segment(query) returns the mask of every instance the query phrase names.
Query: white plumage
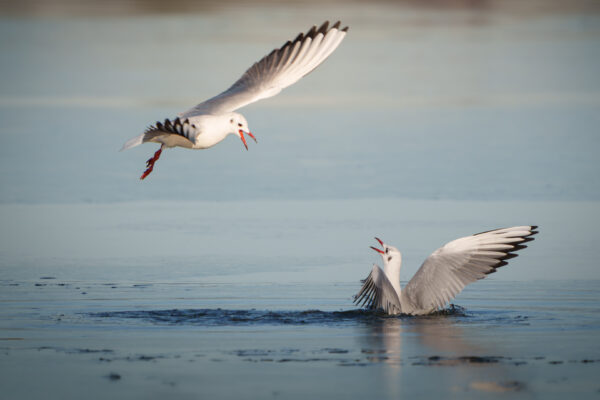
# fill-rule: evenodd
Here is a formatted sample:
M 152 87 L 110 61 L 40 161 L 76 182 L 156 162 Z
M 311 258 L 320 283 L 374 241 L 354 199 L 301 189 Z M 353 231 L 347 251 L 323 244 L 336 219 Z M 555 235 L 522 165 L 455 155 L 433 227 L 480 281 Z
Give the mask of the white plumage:
M 274 50 L 253 65 L 228 89 L 215 97 L 211 98 L 180 114 L 174 120 L 166 119 L 151 126 L 142 134 L 127 141 L 121 150 L 125 150 L 147 142 L 161 143 L 161 147 L 147 163 L 147 169 L 141 177 L 142 180 L 151 172 L 154 164 L 159 157 L 162 149 L 178 146 L 193 149 L 204 149 L 214 146 L 230 134 L 238 135 L 247 149 L 244 133 L 256 140 L 248 128 L 248 124 L 244 116 L 233 111 L 259 100 L 274 96 L 312 71 L 326 59 L 339 45 L 348 31 L 348 26 L 342 29 L 339 21 L 332 26 L 327 21 L 318 28 L 314 25 L 306 34 L 300 33 L 293 41 L 288 41 L 281 47 Z
M 467 284 L 483 278 L 506 264 L 508 259 L 516 257 L 515 252 L 527 247 L 524 243 L 532 241 L 538 226 L 517 226 L 484 232 L 451 241 L 431 254 L 404 288 L 400 287 L 401 253 L 394 247 L 386 244 L 376 238 L 383 247 L 383 250 L 371 247 L 382 255 L 384 266 L 384 271 L 375 265 L 355 298 L 355 303 L 363 305 L 370 309 L 381 309 L 388 314 L 427 314 L 442 308 L 461 291 Z

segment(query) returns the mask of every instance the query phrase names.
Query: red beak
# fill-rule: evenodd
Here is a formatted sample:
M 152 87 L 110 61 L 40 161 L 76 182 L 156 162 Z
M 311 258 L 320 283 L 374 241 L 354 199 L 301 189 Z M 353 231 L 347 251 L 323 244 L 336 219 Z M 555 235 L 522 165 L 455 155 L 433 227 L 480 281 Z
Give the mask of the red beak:
M 385 252 L 384 251 L 379 249 L 372 246 L 370 246 L 370 248 L 376 251 L 381 254 L 385 254 Z M 375 238 L 380 244 L 381 245 L 383 246 L 384 245 L 382 241 L 379 238 L 375 237 Z
M 255 142 L 256 143 L 257 143 L 257 139 L 255 137 L 249 130 L 248 132 L 246 132 Z
M 248 149 L 248 148 L 246 140 L 244 136 L 244 131 L 240 129 L 239 132 L 238 130 L 241 139 L 246 149 L 247 151 Z
M 384 251 L 381 250 L 372 246 L 370 246 L 370 248 L 380 253 L 381 254 L 385 254 Z

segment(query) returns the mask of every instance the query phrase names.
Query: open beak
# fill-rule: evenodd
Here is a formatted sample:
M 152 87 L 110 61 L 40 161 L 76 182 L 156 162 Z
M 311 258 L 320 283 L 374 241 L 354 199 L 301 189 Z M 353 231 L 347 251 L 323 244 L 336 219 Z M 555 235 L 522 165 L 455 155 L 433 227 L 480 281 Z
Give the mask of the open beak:
M 385 254 L 385 252 L 384 251 L 372 246 L 370 246 L 370 248 L 376 251 L 381 254 Z M 375 237 L 375 239 L 379 242 L 381 246 L 384 246 L 384 244 L 379 238 Z
M 246 149 L 247 150 L 248 150 L 248 146 L 246 140 L 244 136 L 244 133 L 248 134 L 257 144 L 257 140 L 254 135 L 250 132 L 246 132 L 240 129 L 238 131 L 241 139 Z

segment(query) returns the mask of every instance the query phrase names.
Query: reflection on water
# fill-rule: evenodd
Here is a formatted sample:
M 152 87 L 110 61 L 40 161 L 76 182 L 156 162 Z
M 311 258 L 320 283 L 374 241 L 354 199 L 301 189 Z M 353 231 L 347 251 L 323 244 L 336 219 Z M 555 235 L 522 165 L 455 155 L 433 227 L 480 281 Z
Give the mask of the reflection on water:
M 65 377 L 94 373 L 104 377 L 114 372 L 128 382 L 146 386 L 149 371 L 177 384 L 175 391 L 185 386 L 204 396 L 223 389 L 220 381 L 233 375 L 238 379 L 234 390 L 247 391 L 257 380 L 279 391 L 291 390 L 313 398 L 325 392 L 333 380 L 344 384 L 336 393 L 355 398 L 369 396 L 392 398 L 423 395 L 434 396 L 471 393 L 549 393 L 558 387 L 592 394 L 600 356 L 597 347 L 599 286 L 594 282 L 500 282 L 484 280 L 465 291 L 458 301 L 465 308 L 425 317 L 391 317 L 360 310 L 334 311 L 351 307 L 351 294 L 360 284 L 242 284 L 188 283 L 177 271 L 178 283 L 161 281 L 174 273 L 167 268 L 124 276 L 122 270 L 110 271 L 95 267 L 96 274 L 85 279 L 63 280 L 61 276 L 75 276 L 76 267 L 58 270 L 52 267 L 37 271 L 27 267 L 28 273 L 39 273 L 35 279 L 23 278 L 24 271 L 0 282 L 0 325 L 2 349 L 12 368 L 3 370 L 10 392 L 30 399 L 35 388 L 62 389 Z M 26 366 L 38 376 L 51 376 L 53 382 L 30 387 L 16 371 Z M 101 379 L 95 388 L 102 392 L 113 389 Z M 297 378 L 297 373 L 312 377 L 310 387 Z M 568 378 L 553 383 L 557 374 Z M 265 380 L 264 375 L 273 373 L 276 378 Z M 575 339 L 564 347 L 565 337 Z M 259 393 L 268 398 L 270 391 Z M 155 278 L 141 281 L 151 275 Z

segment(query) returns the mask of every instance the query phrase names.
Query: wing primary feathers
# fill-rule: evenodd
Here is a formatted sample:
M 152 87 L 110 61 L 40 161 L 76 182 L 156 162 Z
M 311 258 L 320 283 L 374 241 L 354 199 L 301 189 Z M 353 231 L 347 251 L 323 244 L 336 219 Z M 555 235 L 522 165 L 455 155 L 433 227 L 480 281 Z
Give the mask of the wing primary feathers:
M 150 137 L 160 136 L 162 134 L 175 134 L 184 137 L 193 143 L 198 133 L 198 131 L 195 125 L 190 123 L 189 119 L 187 118 L 183 121 L 178 117 L 172 121 L 166 118 L 163 122 L 157 121 L 152 127 L 152 125 L 147 128 L 144 133 Z
M 430 255 L 415 275 L 402 290 L 402 311 L 414 314 L 425 314 L 436 308 L 443 307 L 453 298 L 468 284 L 495 272 L 500 268 L 508 264 L 508 260 L 519 256 L 515 253 L 528 247 L 524 244 L 534 240 L 533 236 L 538 233 L 536 225 L 528 225 L 490 230 L 451 241 Z
M 324 35 L 328 31 L 329 21 L 325 21 L 319 28 L 317 32 L 317 34 L 320 33 Z
M 499 259 L 503 261 L 506 260 L 511 259 L 519 256 L 519 254 L 515 253 L 510 253 L 510 252 L 503 256 Z
M 329 20 L 318 26 L 312 26 L 307 33 L 300 33 L 291 41 L 287 41 L 279 48 L 272 51 L 255 63 L 232 85 L 228 89 L 216 96 L 180 114 L 183 118 L 205 114 L 217 114 L 234 111 L 250 103 L 276 95 L 283 89 L 293 84 L 316 68 L 338 47 L 348 30 L 348 26 L 340 30 L 341 22 L 337 22 L 331 27 Z M 324 41 L 325 36 L 330 39 Z

